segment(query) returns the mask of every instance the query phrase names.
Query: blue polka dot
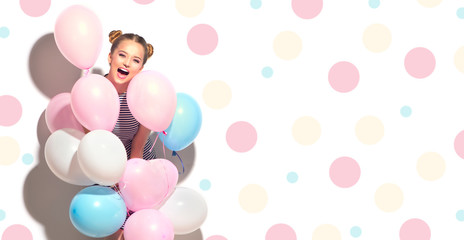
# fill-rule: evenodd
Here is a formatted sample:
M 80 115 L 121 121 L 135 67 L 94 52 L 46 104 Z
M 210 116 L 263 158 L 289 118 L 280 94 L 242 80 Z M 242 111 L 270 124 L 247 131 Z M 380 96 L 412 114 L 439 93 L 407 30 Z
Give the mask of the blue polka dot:
M 408 106 L 403 106 L 400 111 L 401 115 L 404 117 L 409 117 L 412 113 L 412 109 Z
M 7 38 L 9 36 L 10 32 L 8 28 L 6 27 L 0 27 L 0 38 Z
M 261 72 L 263 76 L 263 77 L 268 78 L 272 77 L 273 73 L 273 69 L 270 67 L 264 67 Z
M 350 231 L 351 235 L 351 236 L 356 238 L 361 236 L 362 231 L 360 227 L 356 226 L 352 227 Z
M 4 220 L 6 215 L 5 213 L 6 212 L 0 209 L 0 221 Z
M 32 163 L 33 161 L 33 156 L 31 154 L 27 153 L 23 155 L 22 160 L 24 164 L 28 165 Z
M 460 210 L 458 211 L 457 211 L 456 215 L 456 219 L 459 221 L 464 221 L 464 210 Z
M 456 14 L 458 18 L 463 19 L 464 19 L 464 8 L 459 8 L 458 10 L 457 8 Z
M 369 6 L 374 9 L 379 7 L 380 5 L 380 0 L 369 0 Z
M 209 190 L 211 187 L 211 182 L 209 180 L 205 179 L 201 180 L 200 184 L 200 188 L 205 191 Z
M 298 178 L 298 174 L 294 172 L 289 172 L 287 175 L 287 181 L 291 183 L 293 183 L 297 182 Z
M 261 0 L 251 0 L 250 3 L 250 4 L 253 9 L 258 9 L 260 8 L 262 4 Z

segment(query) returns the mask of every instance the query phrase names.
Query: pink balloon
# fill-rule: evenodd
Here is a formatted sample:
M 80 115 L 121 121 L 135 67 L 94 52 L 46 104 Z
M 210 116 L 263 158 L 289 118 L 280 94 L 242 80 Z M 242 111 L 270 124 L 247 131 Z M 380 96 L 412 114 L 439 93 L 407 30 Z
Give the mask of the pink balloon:
M 130 83 L 127 92 L 127 101 L 129 109 L 135 118 L 143 125 L 153 131 L 159 132 L 168 128 L 174 116 L 177 103 L 177 99 L 175 90 L 172 84 L 166 77 L 159 73 L 154 71 L 142 71 L 133 78 Z
M 174 240 L 174 233 L 173 226 L 169 219 L 163 214 L 157 210 L 153 209 L 143 209 L 132 214 L 127 220 L 124 227 L 124 240 Z
M 45 114 L 45 119 L 47 126 L 51 133 L 55 132 L 57 130 L 65 128 L 70 128 L 78 130 L 84 133 L 84 129 L 74 115 L 72 111 L 71 104 L 71 93 L 65 92 L 57 95 L 52 98 L 49 103 L 46 109 Z
M 128 160 L 125 171 L 119 182 L 119 189 L 128 209 L 135 211 L 151 208 L 159 209 L 161 206 L 173 192 L 178 180 L 178 171 L 174 164 L 165 159 L 144 160 L 139 158 L 135 158 Z
M 86 128 L 91 131 L 98 129 L 112 131 L 116 124 L 119 114 L 120 107 L 119 96 L 113 85 L 103 76 L 95 74 L 90 74 L 80 78 L 74 85 L 71 91 L 71 104 L 72 110 L 77 120 Z
M 80 69 L 89 69 L 94 65 L 99 56 L 102 46 L 103 40 L 102 29 L 102 25 L 96 14 L 89 9 L 80 5 L 72 5 L 64 10 L 56 19 L 54 35 L 57 46 L 60 51 L 66 59 Z

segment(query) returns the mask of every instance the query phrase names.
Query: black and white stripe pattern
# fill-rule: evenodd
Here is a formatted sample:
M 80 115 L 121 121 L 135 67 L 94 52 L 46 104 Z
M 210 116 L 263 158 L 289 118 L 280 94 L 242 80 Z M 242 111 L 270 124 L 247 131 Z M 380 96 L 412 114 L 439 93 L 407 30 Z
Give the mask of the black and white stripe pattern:
M 128 160 L 131 153 L 131 148 L 132 140 L 135 135 L 136 134 L 140 124 L 133 116 L 131 113 L 127 103 L 127 92 L 126 92 L 119 95 L 120 105 L 120 112 L 118 120 L 115 127 L 112 132 L 122 141 L 126 149 Z M 154 159 L 156 156 L 154 150 L 154 148 L 152 149 L 152 146 L 158 134 L 152 131 L 144 147 L 143 155 L 143 159 L 147 160 Z M 151 149 L 154 151 L 150 151 Z

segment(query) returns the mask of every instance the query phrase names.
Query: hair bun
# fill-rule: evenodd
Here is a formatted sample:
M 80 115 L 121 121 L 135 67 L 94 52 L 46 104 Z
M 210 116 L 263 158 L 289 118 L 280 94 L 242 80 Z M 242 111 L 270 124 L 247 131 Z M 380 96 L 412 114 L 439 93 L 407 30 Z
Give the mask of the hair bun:
M 120 30 L 114 30 L 110 32 L 109 35 L 109 39 L 110 43 L 113 43 L 115 39 L 116 39 L 120 36 L 122 35 L 122 31 Z
M 153 47 L 152 45 L 148 43 L 147 46 L 147 55 L 149 59 L 153 54 L 153 50 L 154 52 Z

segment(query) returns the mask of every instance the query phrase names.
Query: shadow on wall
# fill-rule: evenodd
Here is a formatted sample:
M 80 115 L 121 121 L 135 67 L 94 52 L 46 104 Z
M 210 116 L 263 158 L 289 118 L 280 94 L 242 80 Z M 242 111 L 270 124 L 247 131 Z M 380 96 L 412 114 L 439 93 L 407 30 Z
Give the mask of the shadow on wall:
M 51 98 L 60 93 L 66 92 L 70 92 L 75 82 L 82 76 L 83 72 L 82 70 L 76 67 L 63 56 L 56 44 L 53 33 L 48 33 L 37 40 L 32 49 L 29 58 L 29 68 L 31 77 L 36 86 L 42 93 Z M 92 73 L 103 75 L 101 69 L 96 68 L 92 68 Z
M 40 146 L 38 155 L 39 159 L 38 165 L 30 171 L 25 181 L 23 191 L 24 201 L 26 208 L 32 217 L 43 225 L 47 240 L 61 240 L 65 239 L 70 240 L 95 239 L 85 236 L 75 229 L 69 218 L 69 206 L 72 199 L 83 187 L 70 184 L 63 181 L 54 175 L 49 168 L 45 160 L 44 151 L 45 144 L 50 134 L 45 122 L 44 111 L 40 117 L 37 127 L 37 135 Z
M 203 236 L 201 230 L 202 229 L 199 229 L 191 233 L 183 235 L 175 235 L 175 236 L 174 240 L 203 240 Z
M 183 235 L 176 235 L 174 236 L 174 240 L 203 240 L 203 236 L 201 230 L 199 229 L 191 233 Z M 123 238 L 124 233 L 122 231 L 118 231 L 118 232 L 104 239 L 105 240 L 124 240 L 124 236 Z
M 183 182 L 190 174 L 194 167 L 195 160 L 196 156 L 195 151 L 195 144 L 193 143 L 189 145 L 189 146 L 173 155 L 173 152 L 165 147 L 162 141 L 158 138 L 156 142 L 154 147 L 156 154 L 156 158 L 163 158 L 168 160 L 174 164 L 177 168 L 179 173 L 178 183 Z
M 42 93 L 51 98 L 60 93 L 65 92 L 70 92 L 74 84 L 82 75 L 82 70 L 76 67 L 65 58 L 59 50 L 56 44 L 53 33 L 48 33 L 37 40 L 31 51 L 29 59 L 29 68 L 31 77 L 36 86 Z

